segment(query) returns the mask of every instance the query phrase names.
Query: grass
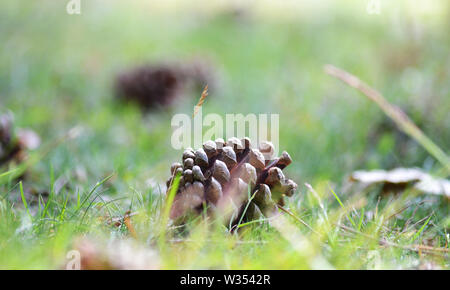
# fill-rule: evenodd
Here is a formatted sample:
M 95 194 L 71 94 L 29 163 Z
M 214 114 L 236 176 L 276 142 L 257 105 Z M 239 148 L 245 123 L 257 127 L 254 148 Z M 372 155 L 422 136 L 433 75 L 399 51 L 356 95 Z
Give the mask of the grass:
M 443 152 L 447 152 L 450 144 L 449 96 L 448 7 L 447 1 L 434 1 L 439 8 L 414 10 L 402 0 L 379 15 L 367 15 L 359 5 L 329 3 L 329 9 L 317 11 L 307 6 L 300 9 L 284 9 L 263 5 L 239 12 L 209 4 L 170 8 L 139 1 L 109 1 L 106 6 L 97 1 L 83 1 L 82 15 L 70 16 L 65 13 L 65 3 L 18 1 L 0 3 L 0 105 L 14 113 L 17 127 L 30 127 L 41 135 L 43 143 L 22 166 L 2 166 L 0 173 L 0 268 L 9 269 L 65 268 L 67 254 L 84 236 L 106 246 L 115 241 L 130 241 L 157 252 L 156 267 L 166 269 L 374 269 L 449 268 L 449 202 L 442 196 L 424 195 L 410 189 L 398 195 L 382 196 L 378 186 L 363 189 L 348 184 L 346 177 L 355 169 L 416 167 L 448 177 L 447 173 L 428 151 L 402 133 L 375 105 L 322 72 L 324 64 L 331 63 L 353 73 L 381 92 L 389 103 L 401 107 L 428 138 Z M 124 67 L 145 62 L 172 59 L 190 59 L 194 57 L 206 58 L 218 68 L 219 86 L 209 86 L 209 94 L 202 107 L 204 113 L 280 113 L 280 147 L 290 153 L 294 161 L 286 170 L 286 174 L 301 186 L 285 207 L 290 211 L 279 218 L 239 224 L 239 234 L 229 234 L 219 221 L 196 219 L 190 222 L 188 234 L 180 235 L 177 228 L 169 225 L 164 183 L 169 175 L 170 164 L 182 156 L 170 146 L 170 120 L 174 113 L 191 113 L 202 91 L 195 91 L 172 108 L 143 115 L 138 108 L 114 103 L 111 87 L 114 74 Z M 26 193 L 32 189 L 49 192 L 48 199 L 42 198 L 32 205 Z M 27 179 L 16 179 L 26 170 Z M 125 212 L 133 213 L 125 223 Z

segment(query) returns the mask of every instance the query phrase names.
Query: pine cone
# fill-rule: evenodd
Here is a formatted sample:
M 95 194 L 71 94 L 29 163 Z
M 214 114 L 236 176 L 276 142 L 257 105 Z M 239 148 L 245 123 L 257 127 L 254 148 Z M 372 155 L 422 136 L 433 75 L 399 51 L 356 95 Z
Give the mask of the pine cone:
M 202 214 L 205 204 L 209 212 L 213 212 L 217 209 L 233 208 L 231 214 L 225 222 L 231 224 L 236 224 L 244 214 L 243 221 L 249 221 L 272 216 L 277 210 L 276 204 L 284 205 L 284 196 L 292 196 L 298 186 L 295 182 L 285 177 L 282 170 L 292 162 L 291 158 L 287 152 L 283 152 L 280 157 L 272 158 L 274 150 L 273 144 L 269 142 L 262 142 L 258 149 L 252 148 L 249 138 L 239 139 L 234 137 L 225 142 L 220 138 L 215 141 L 206 141 L 201 148 L 195 151 L 190 147 L 185 150 L 182 157 L 183 163 L 173 163 L 171 167 L 171 176 L 167 182 L 168 193 L 172 187 L 175 176 L 180 175 L 179 186 L 171 210 L 171 218 L 177 223 L 183 223 L 184 218 L 191 214 Z M 249 204 L 249 196 L 253 198 Z
M 170 67 L 160 66 L 143 66 L 121 74 L 117 77 L 116 84 L 116 93 L 118 98 L 125 101 L 135 102 L 143 108 L 148 109 L 160 106 L 165 106 L 171 103 L 177 95 L 181 87 L 181 81 L 180 76 L 175 70 Z
M 169 106 L 179 96 L 186 90 L 194 88 L 201 90 L 207 84 L 214 83 L 213 71 L 211 67 L 201 62 L 186 62 L 188 63 L 172 64 L 146 65 L 129 70 L 118 75 L 115 82 L 115 89 L 117 98 L 122 101 L 135 103 L 145 110 L 155 108 Z
M 12 119 L 13 119 L 12 114 L 4 114 L 0 116 L 0 165 L 4 164 L 13 159 L 16 154 L 21 150 L 18 145 L 14 140 L 13 136 Z
M 14 160 L 18 163 L 20 163 L 25 160 L 27 155 L 26 152 L 27 149 L 34 149 L 39 146 L 40 142 L 39 136 L 34 132 L 30 130 L 20 129 L 15 136 L 13 130 L 13 114 L 2 114 L 0 117 L 0 166 Z

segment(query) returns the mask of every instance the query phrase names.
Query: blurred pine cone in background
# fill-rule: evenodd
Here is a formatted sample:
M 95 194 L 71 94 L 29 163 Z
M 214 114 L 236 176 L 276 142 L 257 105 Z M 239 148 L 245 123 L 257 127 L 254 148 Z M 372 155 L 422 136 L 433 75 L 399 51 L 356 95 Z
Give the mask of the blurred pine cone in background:
M 155 108 L 168 106 L 174 102 L 178 97 L 192 89 L 200 90 L 208 83 L 210 88 L 216 81 L 214 70 L 205 62 L 197 61 L 178 64 L 161 64 L 145 65 L 128 70 L 121 73 L 117 76 L 115 83 L 115 92 L 118 99 L 122 101 L 134 103 L 138 105 L 145 110 Z
M 298 185 L 293 181 L 285 177 L 282 170 L 292 162 L 291 158 L 287 152 L 283 152 L 280 157 L 273 157 L 274 148 L 271 142 L 261 142 L 259 149 L 252 148 L 250 138 L 239 139 L 234 137 L 225 142 L 220 138 L 215 141 L 206 141 L 201 148 L 195 151 L 189 148 L 184 151 L 182 159 L 183 163 L 174 163 L 171 167 L 171 176 L 167 182 L 168 194 L 173 185 L 176 175 L 180 174 L 179 186 L 171 210 L 171 218 L 177 224 L 182 224 L 190 214 L 202 214 L 205 204 L 211 214 L 218 210 L 227 215 L 225 222 L 231 225 L 236 225 L 242 218 L 242 222 L 246 222 L 272 216 L 277 210 L 277 205 L 284 205 L 284 196 L 292 196 Z
M 21 129 L 15 134 L 13 126 L 13 117 L 12 113 L 7 113 L 0 115 L 0 166 L 8 163 L 12 161 L 19 163 L 23 162 L 26 158 L 27 155 L 26 150 L 29 149 L 33 149 L 37 148 L 40 144 L 40 138 L 34 131 L 26 129 Z

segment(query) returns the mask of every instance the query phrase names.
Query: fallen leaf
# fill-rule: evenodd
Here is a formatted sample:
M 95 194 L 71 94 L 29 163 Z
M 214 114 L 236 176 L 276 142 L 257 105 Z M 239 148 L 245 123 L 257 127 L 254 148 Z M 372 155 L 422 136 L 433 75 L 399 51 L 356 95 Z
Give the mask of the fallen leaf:
M 350 179 L 351 181 L 364 183 L 368 185 L 377 184 L 383 184 L 385 189 L 395 187 L 399 190 L 402 190 L 409 186 L 410 186 L 424 193 L 439 195 L 443 195 L 450 198 L 450 181 L 446 179 L 434 177 L 420 169 L 414 168 L 397 168 L 389 171 L 383 170 L 361 171 L 356 171 L 351 174 Z
M 80 263 L 80 268 L 83 270 L 107 270 L 112 269 L 119 270 L 136 269 L 134 270 L 143 269 L 148 270 L 160 268 L 160 259 L 158 253 L 151 248 L 140 245 L 132 240 L 115 240 L 106 244 L 99 241 L 86 238 L 84 238 L 75 243 L 75 249 L 79 252 L 81 260 Z

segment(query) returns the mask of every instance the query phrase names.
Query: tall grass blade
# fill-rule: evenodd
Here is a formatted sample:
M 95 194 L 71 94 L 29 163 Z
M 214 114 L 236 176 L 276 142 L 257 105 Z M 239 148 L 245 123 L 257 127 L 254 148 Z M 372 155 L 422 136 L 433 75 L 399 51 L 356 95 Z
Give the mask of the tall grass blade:
M 418 238 L 423 231 L 430 220 L 432 216 L 431 214 L 430 216 L 422 226 L 419 230 L 413 237 L 410 242 L 412 243 L 413 242 Z
M 379 92 L 372 88 L 355 76 L 341 69 L 331 65 L 326 65 L 324 68 L 325 72 L 330 75 L 339 79 L 350 86 L 353 87 L 362 93 L 379 106 L 387 116 L 393 120 L 401 130 L 415 140 L 421 145 L 444 166 L 447 171 L 447 174 L 450 174 L 450 159 L 442 149 L 438 146 L 417 127 L 414 123 L 400 108 L 389 103 Z
M 353 220 L 350 215 L 347 214 L 347 211 L 345 207 L 338 196 L 331 187 L 329 187 L 332 193 L 340 205 L 341 207 L 345 212 L 347 217 L 355 229 L 356 228 L 357 228 L 356 224 Z
M 24 194 L 22 181 L 20 181 L 19 186 L 21 196 L 22 200 L 22 201 L 27 212 L 30 218 L 30 220 L 32 220 L 32 216 L 29 209 L 26 199 Z

